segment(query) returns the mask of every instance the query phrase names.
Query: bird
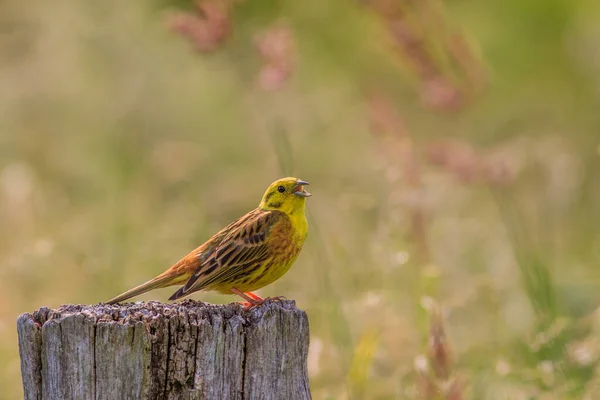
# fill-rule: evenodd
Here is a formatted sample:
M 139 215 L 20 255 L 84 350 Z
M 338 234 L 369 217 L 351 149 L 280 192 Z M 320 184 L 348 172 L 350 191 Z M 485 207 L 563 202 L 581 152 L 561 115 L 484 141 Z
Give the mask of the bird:
M 177 300 L 199 291 L 215 291 L 225 294 L 235 294 L 245 299 L 242 303 L 247 310 L 263 304 L 265 300 L 253 292 L 276 281 L 288 271 L 299 255 L 308 233 L 308 224 L 305 213 L 306 199 L 312 195 L 304 189 L 310 183 L 293 177 L 286 177 L 271 183 L 265 192 L 258 207 L 231 223 L 158 276 L 111 299 L 105 304 L 116 304 L 154 289 L 183 284 L 168 300 Z M 268 299 L 278 300 L 283 297 L 273 297 Z

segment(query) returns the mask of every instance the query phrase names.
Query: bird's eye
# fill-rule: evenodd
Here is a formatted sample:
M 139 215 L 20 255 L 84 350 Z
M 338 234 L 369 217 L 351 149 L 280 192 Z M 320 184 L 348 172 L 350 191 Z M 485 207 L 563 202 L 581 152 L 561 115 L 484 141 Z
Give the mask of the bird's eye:
M 285 187 L 283 186 L 278 186 L 277 190 L 281 193 L 284 193 L 285 191 Z

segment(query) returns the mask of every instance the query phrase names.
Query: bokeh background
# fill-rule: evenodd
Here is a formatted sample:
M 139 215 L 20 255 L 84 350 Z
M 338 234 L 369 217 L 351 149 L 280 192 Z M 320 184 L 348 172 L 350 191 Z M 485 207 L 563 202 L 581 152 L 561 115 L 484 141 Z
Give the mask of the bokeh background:
M 269 182 L 290 174 L 311 182 L 309 208 L 310 236 L 297 263 L 284 278 L 259 292 L 263 295 L 286 295 L 308 312 L 311 324 L 310 377 L 314 399 L 600 399 L 600 314 L 600 107 L 600 2 L 592 0 L 422 1 L 403 0 L 321 1 L 149 1 L 145 2 L 56 0 L 0 3 L 0 398 L 22 398 L 15 320 L 20 313 L 67 303 L 98 303 L 158 274 L 231 220 L 255 207 Z M 203 293 L 193 298 L 213 302 L 235 302 L 234 297 Z M 138 299 L 167 300 L 171 288 L 146 294 Z

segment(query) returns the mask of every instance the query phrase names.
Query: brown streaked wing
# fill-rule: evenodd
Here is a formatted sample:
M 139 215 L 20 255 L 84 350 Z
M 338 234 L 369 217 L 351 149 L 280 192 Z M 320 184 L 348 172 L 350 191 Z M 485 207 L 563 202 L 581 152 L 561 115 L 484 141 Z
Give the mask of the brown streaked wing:
M 269 256 L 269 248 L 267 242 L 269 229 L 284 214 L 278 211 L 264 211 L 256 209 L 246 215 L 230 225 L 231 230 L 213 253 L 190 278 L 183 287 L 176 292 L 170 299 L 173 300 L 205 288 L 211 285 L 225 282 L 230 278 L 239 273 L 250 265 L 255 265 L 265 261 Z
M 181 273 L 190 269 L 190 277 L 196 274 L 204 275 L 206 270 L 210 269 L 209 261 L 220 244 L 223 242 L 224 238 L 228 237 L 231 231 L 237 229 L 256 213 L 257 209 L 255 209 L 234 221 L 215 234 L 205 243 L 192 251 L 187 255 L 176 263 L 174 267 Z

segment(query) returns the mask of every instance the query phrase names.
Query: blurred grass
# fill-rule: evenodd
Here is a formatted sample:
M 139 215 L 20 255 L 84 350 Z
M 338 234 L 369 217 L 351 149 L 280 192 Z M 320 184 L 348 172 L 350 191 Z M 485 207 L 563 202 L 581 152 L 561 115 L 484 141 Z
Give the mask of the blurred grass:
M 423 33 L 446 74 L 461 77 L 445 51 L 445 34 L 459 31 L 483 58 L 489 83 L 452 113 L 422 105 L 420 76 L 408 56 L 399 54 L 380 14 L 367 6 L 342 2 L 241 2 L 233 8 L 231 37 L 213 54 L 194 54 L 191 43 L 167 30 L 163 12 L 176 2 L 135 3 L 58 1 L 49 3 L 0 2 L 0 260 L 0 398 L 22 397 L 15 327 L 16 315 L 41 307 L 102 301 L 160 272 L 234 218 L 256 206 L 267 183 L 283 175 L 295 175 L 312 182 L 308 213 L 312 231 L 299 262 L 283 279 L 260 292 L 266 295 L 286 295 L 308 311 L 311 323 L 311 385 L 315 399 L 371 398 L 430 398 L 421 383 L 418 366 L 431 338 L 429 313 L 421 307 L 430 296 L 444 306 L 446 335 L 455 363 L 452 370 L 464 384 L 463 399 L 593 399 L 598 388 L 599 326 L 597 312 L 600 277 L 600 125 L 599 110 L 600 8 L 596 2 L 537 1 L 425 3 L 409 10 L 409 19 Z M 296 53 L 292 77 L 279 92 L 265 92 L 255 84 L 261 61 L 253 45 L 254 38 L 280 20 L 293 31 Z M 432 143 L 451 139 L 469 144 L 480 163 L 501 164 L 511 171 L 508 181 L 468 179 L 470 152 L 443 145 L 452 162 L 437 166 L 426 157 Z M 404 134 L 372 135 L 364 86 L 379 88 L 397 111 Z M 205 293 L 194 298 L 218 302 L 235 301 L 232 297 Z M 139 297 L 143 299 L 167 299 L 169 289 Z M 418 167 L 418 176 L 406 172 L 409 166 Z

